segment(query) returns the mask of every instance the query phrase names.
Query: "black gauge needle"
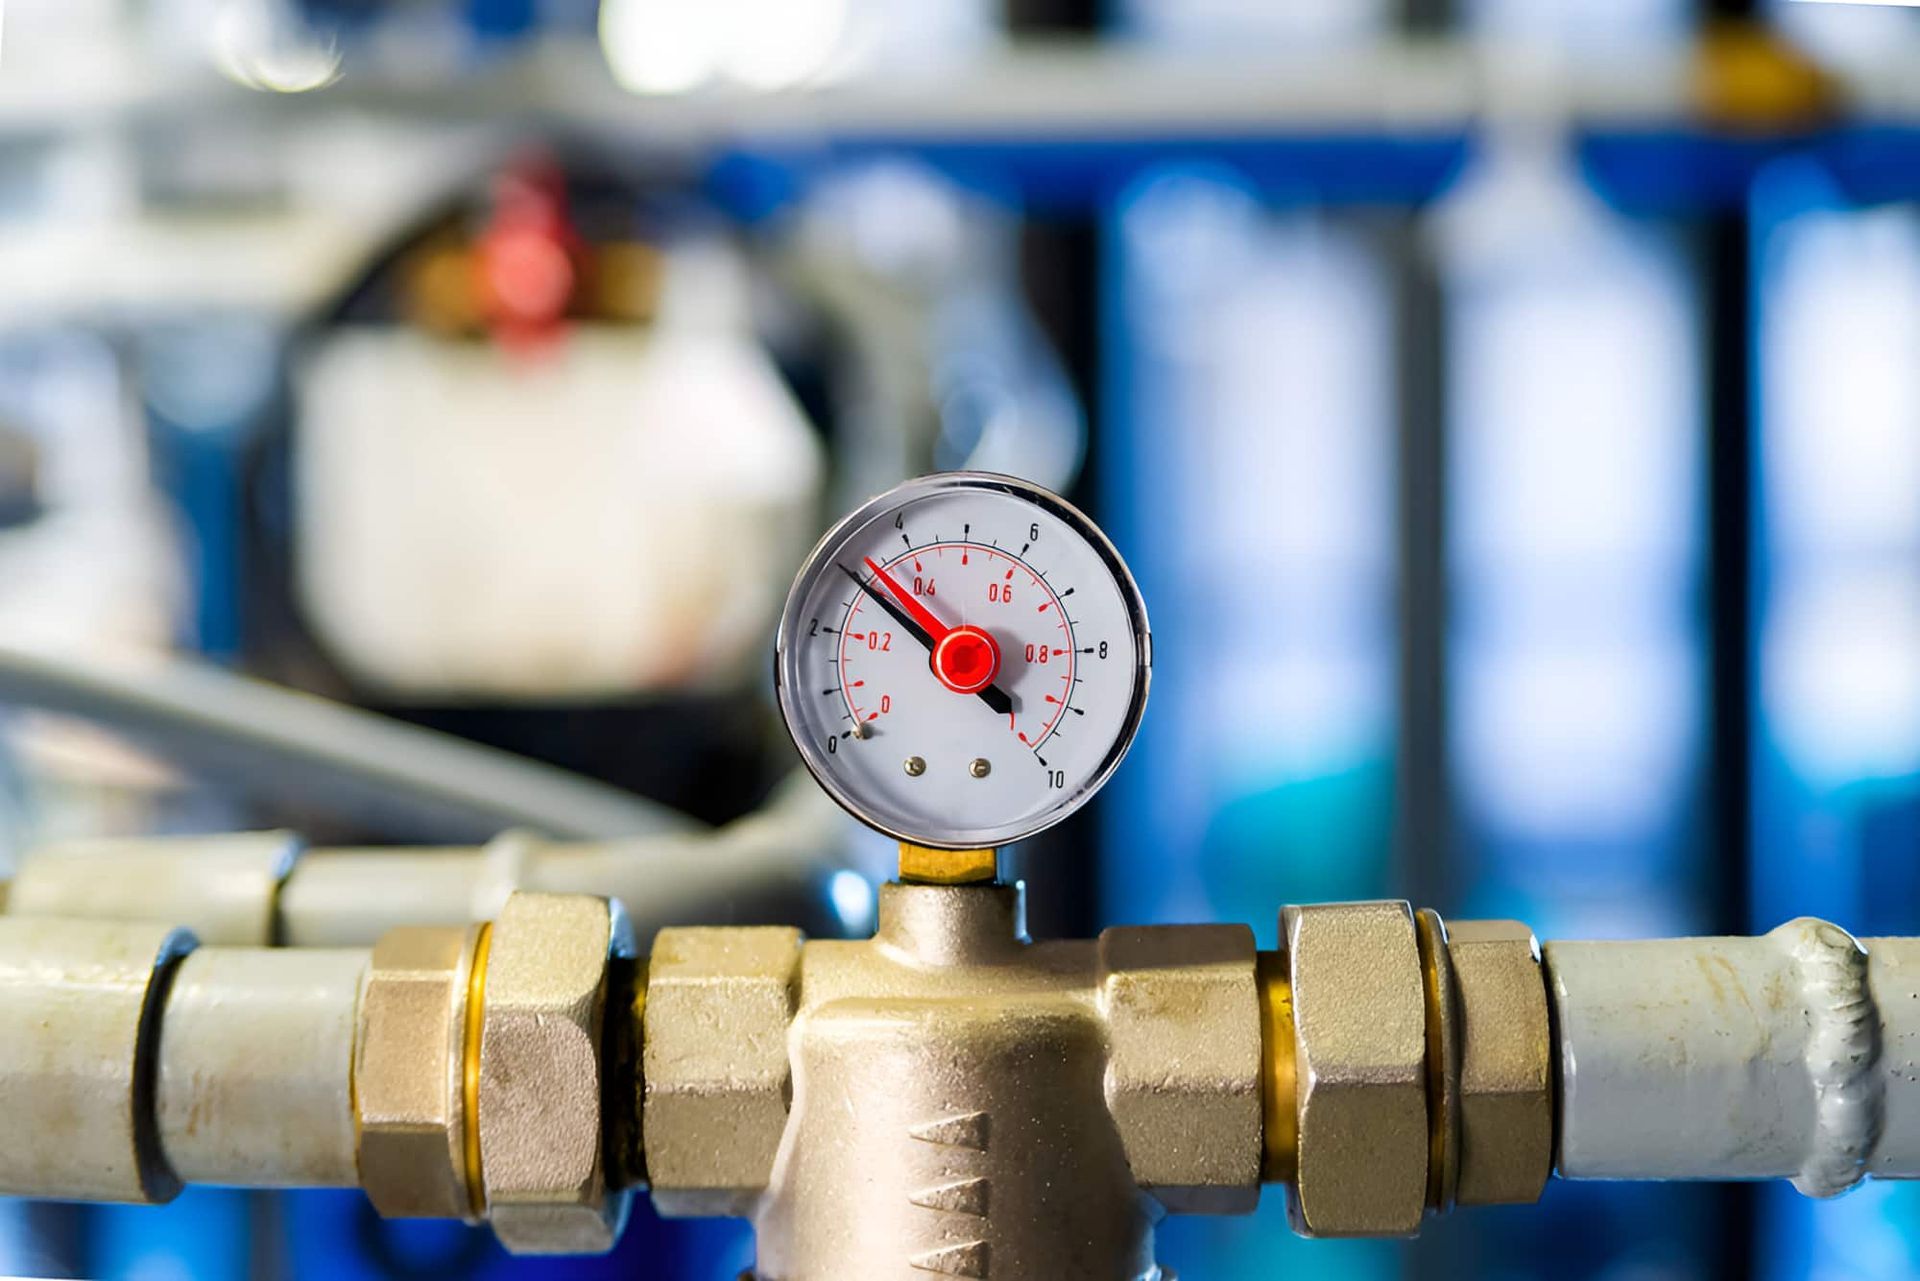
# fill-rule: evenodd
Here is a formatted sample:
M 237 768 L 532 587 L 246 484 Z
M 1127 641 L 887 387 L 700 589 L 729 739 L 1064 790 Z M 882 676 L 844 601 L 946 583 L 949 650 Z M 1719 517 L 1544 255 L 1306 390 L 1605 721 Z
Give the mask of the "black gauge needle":
M 838 565 L 860 590 L 881 606 L 898 625 L 927 649 L 931 658 L 939 638 L 934 633 L 936 628 L 942 636 L 949 630 L 923 607 L 918 611 L 926 615 L 925 624 L 893 599 L 855 571 L 843 564 Z M 1011 715 L 1013 708 L 1011 697 L 995 684 L 991 683 L 976 691 L 977 696 L 998 715 Z M 877 568 L 875 573 L 891 588 L 896 586 Z

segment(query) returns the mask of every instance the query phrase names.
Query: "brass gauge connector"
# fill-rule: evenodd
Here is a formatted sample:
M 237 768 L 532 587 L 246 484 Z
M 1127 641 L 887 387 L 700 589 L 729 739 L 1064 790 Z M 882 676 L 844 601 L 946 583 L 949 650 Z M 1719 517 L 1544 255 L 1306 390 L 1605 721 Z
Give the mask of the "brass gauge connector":
M 997 874 L 998 856 L 995 849 L 950 850 L 932 848 L 904 842 L 899 847 L 898 875 L 901 882 L 942 885 L 973 884 L 991 882 Z

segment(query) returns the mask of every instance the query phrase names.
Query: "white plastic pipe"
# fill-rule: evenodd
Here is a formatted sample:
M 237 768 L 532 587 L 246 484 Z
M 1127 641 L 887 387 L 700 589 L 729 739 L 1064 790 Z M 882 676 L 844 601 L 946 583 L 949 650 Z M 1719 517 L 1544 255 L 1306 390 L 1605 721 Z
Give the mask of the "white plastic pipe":
M 1833 924 L 1802 917 L 1759 937 L 1548 943 L 1542 948 L 1554 1013 L 1560 1092 L 1559 1174 L 1572 1179 L 1789 1179 L 1808 1196 L 1834 1196 L 1867 1177 L 1920 1178 L 1920 938 L 1855 939 Z
M 355 1187 L 358 1183 L 352 1073 L 361 992 L 370 957 L 365 950 L 202 948 L 181 961 L 168 987 L 157 1043 L 154 1111 L 160 1145 L 173 1172 L 187 1183 L 253 1187 Z

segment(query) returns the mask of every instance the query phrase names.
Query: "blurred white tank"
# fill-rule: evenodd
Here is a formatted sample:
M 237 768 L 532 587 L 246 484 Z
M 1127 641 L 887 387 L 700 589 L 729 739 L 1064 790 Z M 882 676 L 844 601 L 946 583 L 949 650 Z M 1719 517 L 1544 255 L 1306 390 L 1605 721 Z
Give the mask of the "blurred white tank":
M 580 698 L 726 684 L 763 665 L 769 633 L 791 571 L 814 534 L 823 466 L 816 436 L 748 326 L 745 268 L 726 247 L 708 242 L 670 255 L 658 318 L 648 328 L 578 325 L 549 347 L 513 353 L 487 343 L 450 343 L 407 328 L 346 328 L 329 336 L 300 371 L 294 451 L 297 591 L 312 628 L 353 678 L 399 698 Z

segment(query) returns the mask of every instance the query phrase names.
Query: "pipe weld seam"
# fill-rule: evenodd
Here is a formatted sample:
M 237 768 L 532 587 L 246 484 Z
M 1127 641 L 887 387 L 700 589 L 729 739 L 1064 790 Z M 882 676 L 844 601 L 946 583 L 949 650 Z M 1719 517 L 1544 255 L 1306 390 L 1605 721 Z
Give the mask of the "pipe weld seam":
M 1776 928 L 1770 936 L 1794 960 L 1810 1024 L 1804 1059 L 1815 1102 L 1814 1125 L 1805 1159 L 1791 1183 L 1804 1195 L 1825 1198 L 1847 1191 L 1861 1181 L 1881 1133 L 1884 1116 L 1884 1084 L 1879 1068 L 1881 1042 L 1878 1014 L 1869 985 L 1868 957 L 1862 945 L 1841 927 L 1813 918 L 1800 918 Z

